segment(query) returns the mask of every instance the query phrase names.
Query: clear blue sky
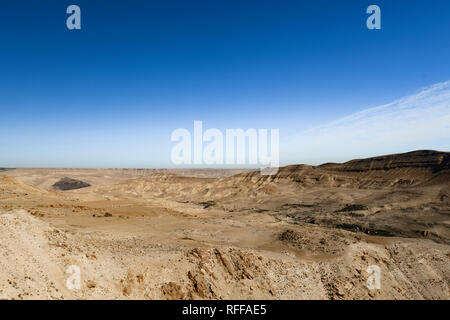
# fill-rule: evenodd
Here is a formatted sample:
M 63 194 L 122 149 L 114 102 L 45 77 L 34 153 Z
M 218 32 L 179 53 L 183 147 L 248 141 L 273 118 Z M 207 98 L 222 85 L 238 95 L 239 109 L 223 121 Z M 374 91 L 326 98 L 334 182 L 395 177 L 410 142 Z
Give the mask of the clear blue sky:
M 368 108 L 385 104 L 414 93 L 424 87 L 450 80 L 450 1 L 400 0 L 391 1 L 339 0 L 282 1 L 246 0 L 113 1 L 99 0 L 44 1 L 2 0 L 0 6 L 0 166 L 51 167 L 170 167 L 171 133 L 176 128 L 192 128 L 194 120 L 203 120 L 205 127 L 226 128 L 280 128 L 281 141 L 288 137 Z M 66 7 L 72 4 L 80 5 L 82 13 L 82 30 L 71 31 L 66 28 Z M 366 29 L 366 9 L 372 3 L 381 7 L 382 30 Z M 444 136 L 425 143 L 424 147 L 450 147 Z M 283 163 L 309 160 L 300 154 L 280 159 Z M 400 152 L 416 145 L 410 141 L 391 150 Z M 327 161 L 344 160 L 339 154 L 326 154 Z M 383 153 L 382 149 L 373 149 L 371 154 Z

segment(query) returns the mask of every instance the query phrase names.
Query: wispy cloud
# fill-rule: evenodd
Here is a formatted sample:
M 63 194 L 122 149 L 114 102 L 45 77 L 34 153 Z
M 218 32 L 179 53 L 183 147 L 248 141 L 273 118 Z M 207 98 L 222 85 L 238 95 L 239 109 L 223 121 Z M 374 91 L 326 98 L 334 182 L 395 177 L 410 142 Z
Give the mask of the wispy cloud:
M 288 162 L 297 162 L 318 163 L 326 161 L 342 161 L 357 157 L 373 156 L 386 153 L 410 151 L 414 149 L 450 149 L 450 81 L 446 81 L 422 89 L 416 93 L 385 105 L 367 109 L 318 127 L 300 133 L 283 145 L 282 158 Z

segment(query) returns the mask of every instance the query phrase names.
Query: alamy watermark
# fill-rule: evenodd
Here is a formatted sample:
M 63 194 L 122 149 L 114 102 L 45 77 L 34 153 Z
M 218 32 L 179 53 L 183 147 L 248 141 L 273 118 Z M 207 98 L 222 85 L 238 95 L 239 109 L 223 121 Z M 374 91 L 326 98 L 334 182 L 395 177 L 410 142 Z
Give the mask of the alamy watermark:
M 81 8 L 77 5 L 71 5 L 67 7 L 66 13 L 70 15 L 66 20 L 66 25 L 69 30 L 81 30 Z M 381 28 L 381 8 L 377 5 L 371 5 L 366 8 L 366 13 L 371 15 L 366 19 L 366 25 L 369 30 L 375 30 L 373 29 L 380 30 Z
M 69 30 L 80 30 L 81 28 L 81 10 L 79 6 L 77 5 L 69 5 L 71 6 L 67 7 L 66 13 L 71 15 L 67 18 L 66 23 L 66 25 Z
M 377 265 L 371 265 L 367 267 L 366 272 L 370 275 L 366 281 L 366 285 L 369 290 L 372 290 L 381 289 L 381 268 Z
M 381 28 L 381 10 L 379 6 L 375 5 L 371 5 L 367 8 L 366 13 L 371 15 L 367 18 L 366 25 L 369 30 L 375 30 L 373 29 L 380 30 Z
M 243 129 L 226 129 L 224 133 L 218 129 L 214 128 L 209 128 L 203 132 L 203 121 L 194 121 L 193 134 L 188 129 L 180 128 L 173 131 L 171 135 L 171 141 L 178 143 L 172 148 L 171 157 L 173 164 L 178 165 L 247 165 L 261 167 L 261 175 L 270 175 L 278 173 L 279 161 L 279 129 L 271 129 L 269 135 L 269 129 L 255 129 L 251 128 L 244 131 Z

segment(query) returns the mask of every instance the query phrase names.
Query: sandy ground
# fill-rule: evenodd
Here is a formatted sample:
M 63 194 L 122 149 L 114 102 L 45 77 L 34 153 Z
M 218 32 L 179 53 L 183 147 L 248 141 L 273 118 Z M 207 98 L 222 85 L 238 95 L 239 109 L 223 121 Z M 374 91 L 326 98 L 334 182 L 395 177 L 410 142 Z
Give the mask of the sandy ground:
M 294 166 L 282 168 L 276 176 L 262 176 L 257 172 L 241 172 L 181 170 L 177 172 L 160 170 L 137 173 L 129 170 L 97 169 L 17 169 L 0 172 L 0 298 L 7 299 L 441 299 L 450 299 L 450 232 L 449 173 L 445 161 L 447 153 L 418 154 L 399 156 L 382 160 L 372 159 L 340 165 L 330 164 L 318 167 Z M 51 186 L 64 176 L 90 183 L 91 187 L 68 191 L 54 191 Z M 370 265 L 380 269 L 380 288 L 367 287 L 367 281 L 371 276 Z M 67 283 L 73 276 L 74 265 L 80 272 L 80 288 L 73 288 Z M 383 170 L 376 169 L 384 160 Z

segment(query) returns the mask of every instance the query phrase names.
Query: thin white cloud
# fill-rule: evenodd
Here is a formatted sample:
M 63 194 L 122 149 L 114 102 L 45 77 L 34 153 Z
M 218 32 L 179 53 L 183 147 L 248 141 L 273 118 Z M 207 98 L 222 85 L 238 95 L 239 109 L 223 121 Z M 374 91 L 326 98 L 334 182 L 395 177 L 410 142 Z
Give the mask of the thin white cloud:
M 298 134 L 295 138 L 285 142 L 282 152 L 283 162 L 294 162 L 319 163 L 329 161 L 344 161 L 352 158 L 378 155 L 388 153 L 410 151 L 416 149 L 450 149 L 450 81 L 445 81 L 422 89 L 416 93 L 388 104 L 368 109 L 355 113 L 322 126 L 317 127 Z

